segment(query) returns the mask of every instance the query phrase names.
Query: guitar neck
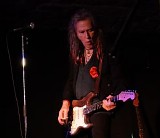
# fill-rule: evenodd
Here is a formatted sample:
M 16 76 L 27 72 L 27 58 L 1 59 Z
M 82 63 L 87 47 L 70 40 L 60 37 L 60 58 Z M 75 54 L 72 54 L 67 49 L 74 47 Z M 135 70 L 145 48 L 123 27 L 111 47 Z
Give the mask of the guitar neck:
M 113 102 L 122 101 L 124 102 L 130 99 L 133 100 L 135 97 L 135 90 L 126 90 L 128 91 L 123 91 L 119 94 L 112 97 L 111 101 Z M 102 108 L 102 101 L 100 101 L 98 102 L 88 106 L 83 109 L 83 114 L 85 115 L 97 110 L 101 108 Z
M 102 101 L 98 101 L 100 102 L 97 102 L 92 105 L 88 106 L 85 108 L 84 107 L 83 114 L 85 115 L 89 114 L 94 111 L 98 110 L 102 108 Z M 118 99 L 118 95 L 114 96 L 113 97 L 111 100 L 113 102 L 117 102 L 119 98 Z
M 94 103 L 94 104 L 89 106 L 85 108 L 84 107 L 83 114 L 85 115 L 90 114 L 90 113 L 99 109 L 102 108 L 102 101 L 101 101 Z

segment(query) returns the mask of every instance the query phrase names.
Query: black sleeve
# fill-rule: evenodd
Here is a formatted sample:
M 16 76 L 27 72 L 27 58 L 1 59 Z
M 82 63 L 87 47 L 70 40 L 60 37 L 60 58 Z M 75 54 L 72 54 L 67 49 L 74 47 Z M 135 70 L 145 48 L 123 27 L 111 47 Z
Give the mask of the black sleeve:
M 121 61 L 120 63 L 118 56 L 117 57 L 114 55 L 108 55 L 108 61 L 110 81 L 112 89 L 112 91 L 113 95 L 117 95 L 118 94 L 122 91 L 123 91 L 127 89 L 127 82 L 124 75 L 121 65 Z
M 69 101 L 73 100 L 74 96 L 74 89 L 73 85 L 74 81 L 74 71 L 73 73 L 74 68 L 74 64 L 72 59 L 71 58 L 70 56 L 69 58 L 69 70 L 68 79 L 66 81 L 64 89 L 63 94 L 62 96 L 63 100 L 69 100 Z

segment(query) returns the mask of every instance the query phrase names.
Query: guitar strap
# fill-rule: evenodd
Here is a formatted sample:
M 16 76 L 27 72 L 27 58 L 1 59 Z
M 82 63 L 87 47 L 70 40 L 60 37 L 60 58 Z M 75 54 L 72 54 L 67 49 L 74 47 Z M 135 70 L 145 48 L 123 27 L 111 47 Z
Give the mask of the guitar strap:
M 139 132 L 139 138 L 145 138 L 145 137 L 144 133 L 145 135 L 144 130 L 144 120 L 142 116 L 142 114 L 140 110 L 139 103 L 139 98 L 138 97 L 139 95 L 136 91 L 135 95 L 136 93 L 136 96 L 134 100 L 133 99 L 133 104 L 135 108 L 137 119 L 138 128 Z
M 99 92 L 99 85 L 101 77 L 101 73 L 102 67 L 103 57 L 101 57 L 99 61 L 99 65 L 98 69 L 99 75 L 95 82 L 95 92 L 93 93 L 98 94 Z

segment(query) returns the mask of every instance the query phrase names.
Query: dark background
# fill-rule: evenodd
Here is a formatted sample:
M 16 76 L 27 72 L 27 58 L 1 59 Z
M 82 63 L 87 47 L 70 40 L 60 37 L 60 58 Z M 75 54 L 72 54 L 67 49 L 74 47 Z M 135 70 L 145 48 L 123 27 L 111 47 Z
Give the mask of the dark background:
M 104 36 L 108 46 L 112 52 L 118 51 L 120 60 L 123 66 L 123 70 L 130 85 L 130 88 L 135 89 L 140 93 L 140 106 L 144 119 L 146 128 L 145 130 L 149 138 L 160 138 L 160 125 L 159 127 L 160 106 L 159 97 L 160 71 L 159 62 L 160 56 L 159 52 L 160 38 L 160 15 L 159 10 L 160 2 L 157 0 L 80 0 L 15 0 L 3 0 L 0 5 L 0 33 L 1 79 L 1 100 L 2 126 L 5 138 L 9 138 L 13 137 L 18 138 L 22 138 L 20 127 L 24 135 L 24 118 L 23 114 L 24 96 L 24 91 L 25 89 L 27 118 L 27 138 L 46 138 L 63 137 L 63 132 L 64 128 L 59 125 L 57 121 L 58 112 L 61 105 L 61 96 L 66 78 L 68 74 L 68 52 L 67 27 L 70 17 L 76 9 L 83 8 L 88 8 L 93 12 L 100 26 L 104 31 Z M 23 78 L 23 69 L 21 64 L 22 54 L 22 36 L 24 36 L 24 50 L 27 64 L 24 70 L 25 74 L 25 78 Z M 25 29 L 25 31 L 20 31 L 14 32 L 13 29 L 21 27 L 26 27 L 32 22 L 36 23 L 34 29 Z

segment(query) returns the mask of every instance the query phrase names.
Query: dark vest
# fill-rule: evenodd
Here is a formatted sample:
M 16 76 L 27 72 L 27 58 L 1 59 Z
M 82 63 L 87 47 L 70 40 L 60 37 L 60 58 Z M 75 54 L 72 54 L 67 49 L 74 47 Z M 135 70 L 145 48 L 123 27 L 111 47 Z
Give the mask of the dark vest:
M 94 66 L 96 66 L 98 69 L 98 60 L 97 60 L 95 52 L 94 52 L 91 58 L 87 64 L 86 65 L 82 65 L 82 63 L 79 67 L 79 70 L 76 83 L 76 97 L 77 99 L 81 99 L 88 94 L 88 93 L 92 91 L 93 93 L 95 90 L 95 79 L 93 79 L 89 72 L 90 72 L 90 69 Z

